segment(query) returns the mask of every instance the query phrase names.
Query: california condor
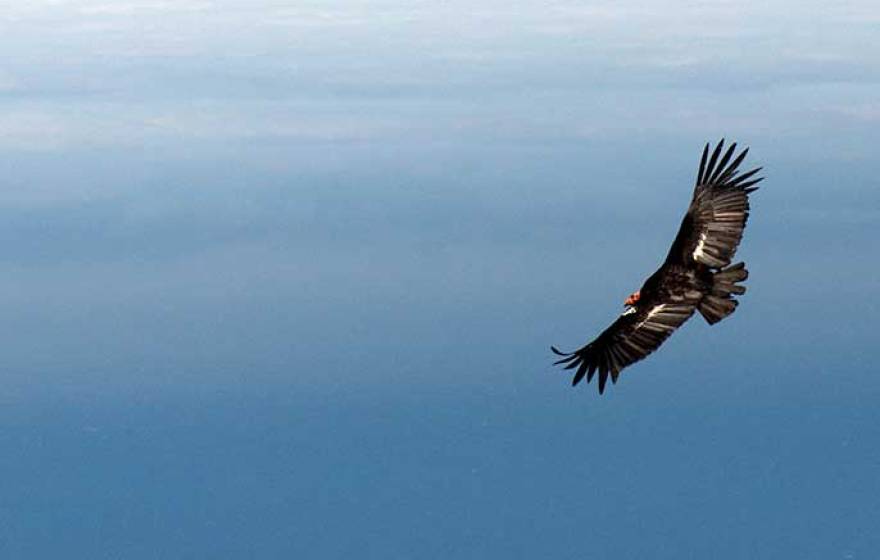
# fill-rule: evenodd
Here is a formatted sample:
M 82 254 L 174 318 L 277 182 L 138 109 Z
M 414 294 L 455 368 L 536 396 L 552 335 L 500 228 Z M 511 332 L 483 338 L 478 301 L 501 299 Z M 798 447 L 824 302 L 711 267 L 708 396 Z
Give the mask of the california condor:
M 565 370 L 576 369 L 572 384 L 576 386 L 585 376 L 588 384 L 598 371 L 598 390 L 602 395 L 609 375 L 614 384 L 624 368 L 646 357 L 660 346 L 673 332 L 698 311 L 711 326 L 734 312 L 739 302 L 732 296 L 745 294 L 746 288 L 739 284 L 749 276 L 744 263 L 730 264 L 742 237 L 749 213 L 749 194 L 759 188 L 754 186 L 764 178 L 755 176 L 761 167 L 740 174 L 739 167 L 748 152 L 748 147 L 733 159 L 737 143 L 732 144 L 722 156 L 723 138 L 709 156 L 709 143 L 703 151 L 692 200 L 665 261 L 658 270 L 645 281 L 641 288 L 625 299 L 625 310 L 615 322 L 591 342 L 571 353 L 564 353 L 552 346 L 551 351 L 563 357 L 554 364 L 565 364 Z

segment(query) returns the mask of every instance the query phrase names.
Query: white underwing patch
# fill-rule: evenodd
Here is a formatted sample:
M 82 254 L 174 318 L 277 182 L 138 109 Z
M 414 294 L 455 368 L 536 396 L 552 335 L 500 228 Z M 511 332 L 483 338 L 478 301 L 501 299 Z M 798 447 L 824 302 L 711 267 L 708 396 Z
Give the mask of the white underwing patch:
M 700 239 L 693 253 L 693 259 L 699 261 L 704 255 L 703 247 L 704 248 L 707 237 L 706 231 L 700 234 Z

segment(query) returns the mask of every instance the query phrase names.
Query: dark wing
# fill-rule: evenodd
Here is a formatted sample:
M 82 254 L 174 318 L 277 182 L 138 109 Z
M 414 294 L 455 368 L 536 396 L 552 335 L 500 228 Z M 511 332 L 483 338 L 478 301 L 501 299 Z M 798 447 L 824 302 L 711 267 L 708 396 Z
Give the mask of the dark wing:
M 721 268 L 729 265 L 742 238 L 749 212 L 749 193 L 758 189 L 754 185 L 761 181 L 762 177 L 753 178 L 762 168 L 758 168 L 739 174 L 739 167 L 748 152 L 747 148 L 731 161 L 737 143 L 732 144 L 722 157 L 721 153 L 724 142 L 723 138 L 709 157 L 709 144 L 704 147 L 692 201 L 667 258 L 667 263 L 691 264 L 695 261 L 713 268 Z
M 615 384 L 620 372 L 626 367 L 646 357 L 655 350 L 680 326 L 695 312 L 696 305 L 692 303 L 658 303 L 652 304 L 644 302 L 637 307 L 630 307 L 608 328 L 590 343 L 571 353 L 564 353 L 551 346 L 553 352 L 563 357 L 554 364 L 566 364 L 565 369 L 577 368 L 572 384 L 575 385 L 586 376 L 589 384 L 597 371 L 599 375 L 599 394 L 603 393 L 609 375 Z

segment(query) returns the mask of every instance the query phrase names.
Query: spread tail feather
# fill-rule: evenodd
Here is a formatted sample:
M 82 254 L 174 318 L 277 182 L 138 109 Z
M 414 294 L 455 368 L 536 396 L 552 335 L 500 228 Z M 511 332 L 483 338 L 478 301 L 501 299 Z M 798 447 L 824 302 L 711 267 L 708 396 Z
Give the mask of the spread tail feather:
M 703 297 L 698 308 L 703 317 L 711 326 L 734 312 L 738 304 L 732 295 L 743 295 L 746 291 L 746 287 L 736 284 L 747 279 L 748 275 L 744 263 L 740 262 L 714 273 L 713 278 L 713 285 L 710 293 Z

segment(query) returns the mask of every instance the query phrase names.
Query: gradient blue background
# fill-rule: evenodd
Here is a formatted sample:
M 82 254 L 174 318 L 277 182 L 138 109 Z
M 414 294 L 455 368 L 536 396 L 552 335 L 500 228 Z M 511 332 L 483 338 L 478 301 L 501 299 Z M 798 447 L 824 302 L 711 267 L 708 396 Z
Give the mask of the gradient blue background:
M 4 558 L 670 558 L 876 558 L 880 551 L 880 378 L 876 361 L 880 230 L 880 19 L 875 3 L 723 2 L 509 2 L 279 2 L 86 0 L 78 2 L 34 1 L 0 9 L 4 56 L 0 65 L 0 342 L 0 555 Z M 751 163 L 767 168 L 740 254 L 753 273 L 738 313 L 713 328 L 692 320 L 652 358 L 629 369 L 604 397 L 550 367 L 550 343 L 572 349 L 604 328 L 664 256 L 688 201 L 702 144 L 723 136 L 752 146 Z

